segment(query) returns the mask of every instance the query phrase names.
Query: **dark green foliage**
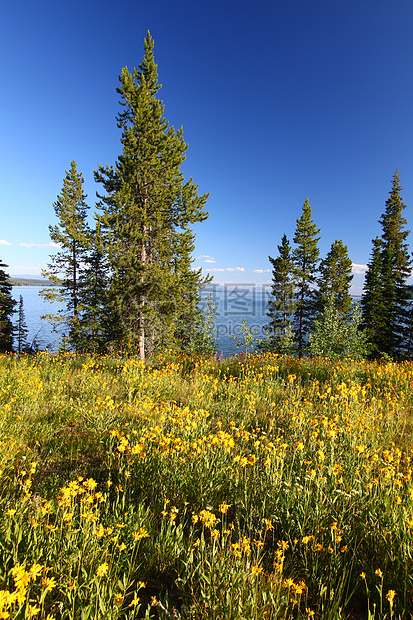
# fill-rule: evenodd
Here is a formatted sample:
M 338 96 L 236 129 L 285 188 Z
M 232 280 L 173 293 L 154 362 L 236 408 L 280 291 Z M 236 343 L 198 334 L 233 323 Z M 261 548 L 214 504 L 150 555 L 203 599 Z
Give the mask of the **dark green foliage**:
M 269 256 L 269 260 L 272 265 L 272 279 L 271 298 L 269 302 L 267 315 L 271 320 L 267 327 L 266 325 L 267 338 L 259 342 L 259 348 L 263 350 L 269 350 L 284 353 L 291 352 L 293 344 L 292 323 L 293 314 L 295 309 L 295 287 L 293 273 L 293 266 L 291 248 L 288 239 L 284 233 L 281 241 L 281 245 L 278 246 L 278 255 L 275 259 Z
M 12 288 L 11 284 L 9 282 L 9 278 L 2 268 L 9 266 L 0 261 L 0 353 L 11 352 L 13 349 L 13 339 L 14 329 L 12 321 L 12 317 L 16 303 L 11 294 Z
M 81 268 L 81 286 L 79 292 L 79 300 L 81 311 L 79 318 L 78 347 L 82 352 L 87 352 L 96 354 L 103 353 L 111 349 L 114 327 L 111 322 L 111 311 L 108 295 L 110 276 L 108 267 L 107 258 L 104 251 L 98 222 L 95 230 L 91 232 L 91 249 L 84 261 Z
M 306 339 L 311 328 L 315 310 L 315 305 L 313 287 L 316 281 L 316 277 L 319 257 L 319 250 L 318 245 L 320 229 L 316 225 L 311 218 L 312 212 L 308 199 L 305 199 L 302 210 L 301 218 L 297 219 L 297 223 L 295 235 L 293 240 L 296 246 L 293 250 L 292 255 L 294 276 L 296 287 L 296 308 L 294 312 L 294 330 L 296 333 L 298 355 L 302 356 L 306 347 Z
M 407 222 L 402 214 L 405 206 L 400 195 L 401 188 L 398 170 L 397 169 L 393 179 L 390 195 L 386 202 L 385 211 L 379 220 L 383 231 L 380 239 L 376 238 L 373 242 L 373 249 L 371 261 L 368 267 L 362 300 L 363 316 L 363 324 L 367 329 L 373 345 L 372 355 L 378 357 L 383 355 L 398 359 L 404 358 L 408 353 L 406 346 L 409 339 L 409 320 L 410 288 L 407 284 L 407 279 L 410 274 L 411 260 L 406 241 L 409 231 L 405 229 Z
M 180 169 L 184 160 L 187 147 L 183 139 L 182 129 L 175 131 L 163 116 L 165 106 L 156 96 L 160 88 L 153 52 L 154 44 L 149 32 L 145 42 L 145 55 L 141 65 L 130 73 L 126 67 L 121 71 L 119 91 L 123 108 L 117 119 L 122 135 L 121 139 L 123 150 L 114 167 L 99 166 L 95 174 L 96 181 L 102 184 L 106 194 L 100 196 L 99 206 L 102 212 L 99 218 L 104 238 L 111 278 L 108 294 L 111 306 L 111 312 L 116 331 L 112 334 L 119 348 L 123 346 L 143 359 L 160 347 L 175 345 L 182 331 L 179 321 L 184 322 L 196 311 L 198 290 L 202 280 L 200 271 L 193 271 L 191 254 L 194 248 L 194 234 L 189 226 L 206 218 L 205 206 L 207 195 L 198 196 L 197 187 L 191 178 L 186 182 Z
M 83 176 L 77 172 L 76 163 L 72 160 L 70 171 L 66 171 L 62 190 L 53 206 L 59 223 L 54 226 L 49 226 L 50 239 L 59 247 L 59 251 L 53 256 L 47 270 L 43 271 L 42 275 L 54 282 L 56 288 L 46 288 L 41 291 L 41 295 L 50 301 L 63 301 L 66 305 L 64 311 L 57 315 L 50 315 L 46 317 L 56 326 L 60 324 L 63 328 L 65 339 L 69 347 L 80 350 L 80 331 L 81 309 L 80 301 L 82 284 L 81 267 L 87 258 L 91 243 L 90 236 L 90 230 L 86 220 L 88 207 L 85 201 L 86 197 L 83 192 Z
M 351 306 L 344 316 L 337 306 L 337 298 L 332 291 L 328 297 L 320 316 L 314 320 L 314 328 L 309 337 L 310 345 L 310 351 L 312 356 L 321 356 L 336 360 L 348 357 L 358 360 L 363 359 L 367 354 L 369 350 L 367 335 L 364 331 L 359 329 L 361 321 L 361 308 L 359 304 L 351 304 Z
M 23 352 L 27 352 L 30 347 L 28 346 L 27 337 L 28 331 L 26 322 L 25 317 L 23 299 L 22 295 L 19 296 L 18 319 L 16 332 L 17 338 L 17 350 L 20 355 Z
M 352 262 L 348 255 L 348 247 L 344 246 L 342 240 L 335 240 L 325 259 L 321 261 L 319 269 L 318 288 L 317 300 L 319 309 L 321 312 L 332 295 L 335 307 L 340 315 L 345 315 L 350 311 L 352 300 L 349 292 L 352 279 Z
M 380 357 L 381 353 L 377 345 L 386 329 L 384 322 L 384 315 L 383 300 L 382 265 L 381 255 L 383 243 L 381 239 L 377 236 L 372 242 L 373 246 L 370 261 L 365 276 L 364 290 L 361 301 L 361 305 L 363 313 L 362 325 L 366 328 L 372 347 L 371 353 L 372 357 Z

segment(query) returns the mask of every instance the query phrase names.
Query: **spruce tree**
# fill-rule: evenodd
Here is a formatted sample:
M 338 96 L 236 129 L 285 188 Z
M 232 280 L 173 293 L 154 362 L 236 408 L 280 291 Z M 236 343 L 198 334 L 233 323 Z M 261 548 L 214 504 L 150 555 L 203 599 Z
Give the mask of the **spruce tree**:
M 192 270 L 192 252 L 194 248 L 194 234 L 190 226 L 207 218 L 204 208 L 208 195 L 198 196 L 197 187 L 191 178 L 186 182 L 180 168 L 184 160 L 187 147 L 183 139 L 182 128 L 175 132 L 164 116 L 164 104 L 156 97 L 160 88 L 153 50 L 153 40 L 149 32 L 144 42 L 145 54 L 142 63 L 130 73 L 126 67 L 122 69 L 118 91 L 123 109 L 117 118 L 118 126 L 122 131 L 121 141 L 123 149 L 114 167 L 99 166 L 95 174 L 96 181 L 102 184 L 106 194 L 100 196 L 99 208 L 103 211 L 99 217 L 105 242 L 111 276 L 109 297 L 117 328 L 116 338 L 119 347 L 125 346 L 132 352 L 138 352 L 142 360 L 157 347 L 174 345 L 177 325 L 196 310 L 197 290 L 202 282 L 201 272 Z
M 107 257 L 104 251 L 103 242 L 100 232 L 99 222 L 97 221 L 95 230 L 91 231 L 90 238 L 91 249 L 81 265 L 80 276 L 82 285 L 79 289 L 79 304 L 81 311 L 78 321 L 79 328 L 78 333 L 78 348 L 84 352 L 101 354 L 112 350 L 113 334 L 114 327 L 111 323 L 111 312 L 108 294 L 110 279 Z
M 9 282 L 9 277 L 2 268 L 9 267 L 0 260 L 0 353 L 11 352 L 13 351 L 13 341 L 14 329 L 12 321 L 12 317 L 16 303 L 12 296 L 12 286 Z
M 292 323 L 293 315 L 295 308 L 295 287 L 293 273 L 293 266 L 291 248 L 286 235 L 284 234 L 281 241 L 281 245 L 278 245 L 278 256 L 275 258 L 269 256 L 269 260 L 272 266 L 272 280 L 271 297 L 268 304 L 268 310 L 267 315 L 271 320 L 266 328 L 267 338 L 259 343 L 260 349 L 276 351 L 282 353 L 291 352 L 293 342 Z
M 20 355 L 23 352 L 27 352 L 29 348 L 27 341 L 27 337 L 28 331 L 25 316 L 23 298 L 20 294 L 19 299 L 18 315 L 17 330 L 16 328 L 17 336 L 17 350 Z
M 350 286 L 353 278 L 352 271 L 352 262 L 348 255 L 348 249 L 340 239 L 333 242 L 331 248 L 326 257 L 320 262 L 318 284 L 317 298 L 319 311 L 322 312 L 331 295 L 334 301 L 334 305 L 340 315 L 346 315 L 350 310 L 352 301 L 350 294 Z
M 43 289 L 40 294 L 49 301 L 65 302 L 65 309 L 57 315 L 49 315 L 45 316 L 55 325 L 62 324 L 65 330 L 65 339 L 70 347 L 79 350 L 80 329 L 79 325 L 81 312 L 80 302 L 81 276 L 81 266 L 86 259 L 90 248 L 90 230 L 86 219 L 88 207 L 85 201 L 86 196 L 83 192 L 83 175 L 77 172 L 76 163 L 72 160 L 70 171 L 66 171 L 62 190 L 53 206 L 59 223 L 54 226 L 49 226 L 50 239 L 59 247 L 59 251 L 51 257 L 51 262 L 41 274 L 53 282 L 55 287 Z
M 406 346 L 409 336 L 409 322 L 410 288 L 407 283 L 412 263 L 406 241 L 409 231 L 405 229 L 407 222 L 403 215 L 405 206 L 400 195 L 401 189 L 398 168 L 393 178 L 390 195 L 385 204 L 385 210 L 379 221 L 382 227 L 382 233 L 380 242 L 376 239 L 373 243 L 373 251 L 372 260 L 366 273 L 364 290 L 362 299 L 363 315 L 363 323 L 367 329 L 373 345 L 373 352 L 375 356 L 385 355 L 391 358 L 401 359 L 407 355 Z
M 371 241 L 373 245 L 370 259 L 365 276 L 364 288 L 361 300 L 362 316 L 362 326 L 366 329 L 371 345 L 371 357 L 380 357 L 381 352 L 377 346 L 381 339 L 381 335 L 386 329 L 383 321 L 385 311 L 383 307 L 384 299 L 383 295 L 382 268 L 382 241 L 378 236 Z
M 297 348 L 299 356 L 302 357 L 306 347 L 306 342 L 309 331 L 310 331 L 315 310 L 314 306 L 315 304 L 313 286 L 315 284 L 319 257 L 319 250 L 318 245 L 320 229 L 316 225 L 311 218 L 312 212 L 308 199 L 306 197 L 302 210 L 302 215 L 297 221 L 295 235 L 293 240 L 296 245 L 292 252 L 293 268 L 294 276 L 296 287 L 296 308 L 294 312 L 294 328 L 297 340 Z

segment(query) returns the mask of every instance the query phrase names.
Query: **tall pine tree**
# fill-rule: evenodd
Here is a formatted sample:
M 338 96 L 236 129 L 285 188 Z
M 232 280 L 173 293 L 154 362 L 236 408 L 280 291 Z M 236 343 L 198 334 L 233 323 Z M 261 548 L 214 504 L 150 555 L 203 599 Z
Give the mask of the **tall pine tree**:
M 130 73 L 126 67 L 121 72 L 119 89 L 123 111 L 117 116 L 118 126 L 122 131 L 121 141 L 123 149 L 114 167 L 99 166 L 95 174 L 96 181 L 102 184 L 106 194 L 100 196 L 100 222 L 105 241 L 111 275 L 111 286 L 108 294 L 112 310 L 116 316 L 117 331 L 116 338 L 120 347 L 124 345 L 132 352 L 137 352 L 142 360 L 157 347 L 174 345 L 177 335 L 177 325 L 196 310 L 197 290 L 202 281 L 201 271 L 193 271 L 191 254 L 194 248 L 194 234 L 190 226 L 207 218 L 204 208 L 208 195 L 198 196 L 197 187 L 191 178 L 186 182 L 180 168 L 184 160 L 187 147 L 183 139 L 182 128 L 175 132 L 164 116 L 164 104 L 156 97 L 160 88 L 153 50 L 153 40 L 149 32 L 144 42 L 145 54 L 141 65 Z
M 23 298 L 20 294 L 19 298 L 18 317 L 16 333 L 17 347 L 17 352 L 20 354 L 27 351 L 31 348 L 28 346 L 27 337 L 28 331 L 25 316 Z
M 361 300 L 362 314 L 362 326 L 366 329 L 369 340 L 371 343 L 371 357 L 379 357 L 383 352 L 379 350 L 379 345 L 382 338 L 381 334 L 385 332 L 386 328 L 384 322 L 385 309 L 383 307 L 384 299 L 383 295 L 382 266 L 382 261 L 381 257 L 382 249 L 382 241 L 378 236 L 371 241 L 373 245 L 370 259 L 365 276 L 364 288 Z
M 266 325 L 267 338 L 261 342 L 260 348 L 267 349 L 284 353 L 291 350 L 293 337 L 292 328 L 292 321 L 295 308 L 295 287 L 293 273 L 293 266 L 291 248 L 286 235 L 284 234 L 281 241 L 281 245 L 278 245 L 278 256 L 275 258 L 269 256 L 269 260 L 272 266 L 272 280 L 271 297 L 269 301 L 267 315 L 271 320 L 267 327 Z
M 43 289 L 40 294 L 49 301 L 65 302 L 65 309 L 57 315 L 46 315 L 53 324 L 64 324 L 65 338 L 70 347 L 79 350 L 81 304 L 80 303 L 81 275 L 81 266 L 86 259 L 90 248 L 90 230 L 86 219 L 88 207 L 85 201 L 86 197 L 83 191 L 83 176 L 78 171 L 74 159 L 71 163 L 70 171 L 66 171 L 62 190 L 53 206 L 59 223 L 54 226 L 49 226 L 50 238 L 60 250 L 51 257 L 51 262 L 41 275 L 54 282 L 55 287 Z
M 294 278 L 296 286 L 296 308 L 294 314 L 294 328 L 297 340 L 297 348 L 299 356 L 302 357 L 306 347 L 308 334 L 311 328 L 313 318 L 314 318 L 315 305 L 313 285 L 315 284 L 319 257 L 319 250 L 318 245 L 320 229 L 316 225 L 311 218 L 312 212 L 308 199 L 306 197 L 302 210 L 302 215 L 297 221 L 295 235 L 293 240 L 296 245 L 292 253 Z
M 319 310 L 321 313 L 332 295 L 335 307 L 340 315 L 346 315 L 350 310 L 352 301 L 350 294 L 350 286 L 353 278 L 352 271 L 352 262 L 348 255 L 348 249 L 340 239 L 333 242 L 331 248 L 326 257 L 320 262 L 318 284 L 318 292 L 317 294 Z
M 409 231 L 405 229 L 407 222 L 403 215 L 405 206 L 400 195 L 401 189 L 398 168 L 394 174 L 390 195 L 385 204 L 385 210 L 379 221 L 382 227 L 382 232 L 380 243 L 376 240 L 374 243 L 372 260 L 367 270 L 362 300 L 363 314 L 363 324 L 366 326 L 373 345 L 374 355 L 379 356 L 384 354 L 392 358 L 400 359 L 406 356 L 406 345 L 409 334 L 409 322 L 410 288 L 407 283 L 412 263 L 406 241 Z
M 0 353 L 11 352 L 13 351 L 13 341 L 14 329 L 12 321 L 12 317 L 16 303 L 11 294 L 12 286 L 9 282 L 9 277 L 2 268 L 9 266 L 0 261 Z

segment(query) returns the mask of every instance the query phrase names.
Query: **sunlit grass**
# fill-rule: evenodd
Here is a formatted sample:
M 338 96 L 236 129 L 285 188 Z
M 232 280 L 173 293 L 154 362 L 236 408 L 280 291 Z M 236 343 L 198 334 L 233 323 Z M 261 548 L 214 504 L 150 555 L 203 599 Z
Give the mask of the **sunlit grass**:
M 412 407 L 413 363 L 398 364 L 282 358 L 272 355 L 239 357 L 221 361 L 164 355 L 146 366 L 134 359 L 38 355 L 34 357 L 0 356 L 0 554 L 0 618 L 129 618 L 148 617 L 201 619 L 318 618 L 408 618 L 413 607 L 413 556 Z

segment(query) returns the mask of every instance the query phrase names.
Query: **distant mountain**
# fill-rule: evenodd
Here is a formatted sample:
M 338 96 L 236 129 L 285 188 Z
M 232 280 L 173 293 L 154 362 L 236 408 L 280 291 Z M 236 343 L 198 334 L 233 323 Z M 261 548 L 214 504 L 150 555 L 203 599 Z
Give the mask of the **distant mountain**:
M 9 279 L 10 284 L 13 286 L 52 286 L 53 284 L 52 282 L 46 279 L 36 277 L 24 275 L 17 277 L 11 276 Z

